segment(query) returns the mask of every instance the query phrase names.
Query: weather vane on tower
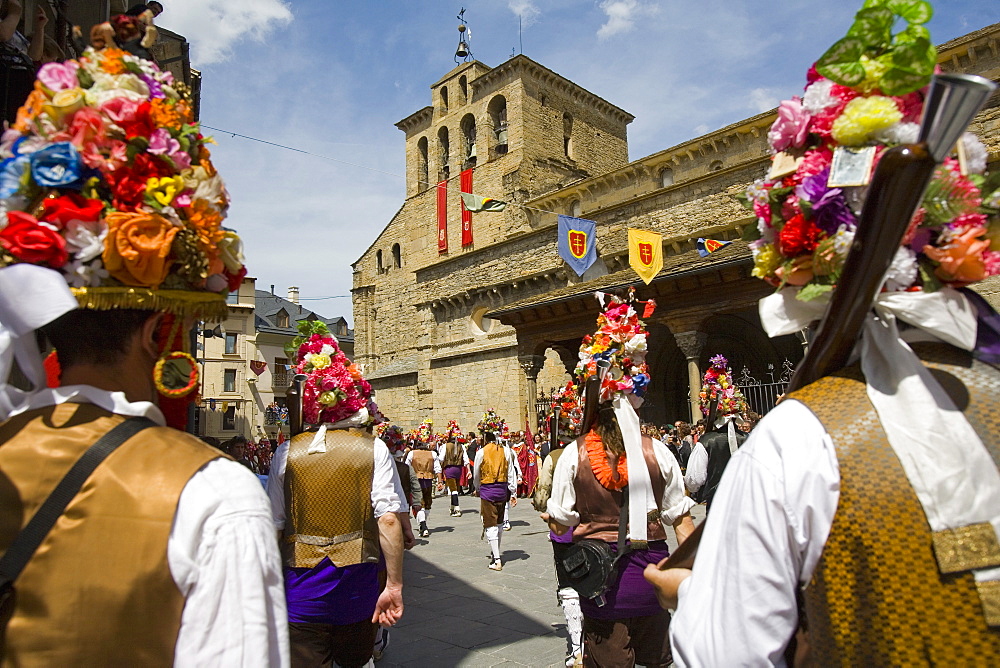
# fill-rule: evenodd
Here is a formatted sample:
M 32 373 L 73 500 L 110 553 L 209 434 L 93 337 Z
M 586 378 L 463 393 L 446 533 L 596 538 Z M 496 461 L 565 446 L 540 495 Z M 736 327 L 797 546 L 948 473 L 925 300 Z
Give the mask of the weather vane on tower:
M 468 62 L 473 59 L 469 43 L 471 40 L 471 31 L 465 24 L 464 13 L 466 8 L 462 7 L 457 17 L 460 22 L 458 28 L 460 35 L 460 40 L 455 53 L 455 63 Z

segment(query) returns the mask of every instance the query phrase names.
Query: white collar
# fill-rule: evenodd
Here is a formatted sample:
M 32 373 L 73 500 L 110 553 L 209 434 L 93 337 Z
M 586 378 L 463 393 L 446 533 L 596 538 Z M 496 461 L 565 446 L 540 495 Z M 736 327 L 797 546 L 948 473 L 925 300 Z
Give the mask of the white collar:
M 71 385 L 55 388 L 46 388 L 26 396 L 24 401 L 9 413 L 8 418 L 27 411 L 68 403 L 90 403 L 115 414 L 131 417 L 147 417 L 164 427 L 165 419 L 158 406 L 148 401 L 129 402 L 123 392 L 110 392 L 87 385 Z

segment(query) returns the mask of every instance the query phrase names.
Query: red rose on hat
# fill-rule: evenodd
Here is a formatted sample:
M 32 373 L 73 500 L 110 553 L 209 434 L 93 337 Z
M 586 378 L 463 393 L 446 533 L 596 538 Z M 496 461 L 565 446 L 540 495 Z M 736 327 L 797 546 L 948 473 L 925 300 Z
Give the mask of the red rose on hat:
M 103 212 L 103 203 L 99 200 L 86 198 L 77 193 L 72 193 L 53 198 L 42 200 L 42 211 L 39 219 L 52 224 L 62 229 L 71 221 L 75 220 L 90 222 L 99 220 Z
M 60 234 L 46 225 L 42 225 L 31 215 L 16 211 L 7 213 L 8 224 L 0 233 L 0 245 L 16 258 L 24 262 L 58 268 L 62 267 L 68 260 L 68 254 L 65 247 L 65 241 Z

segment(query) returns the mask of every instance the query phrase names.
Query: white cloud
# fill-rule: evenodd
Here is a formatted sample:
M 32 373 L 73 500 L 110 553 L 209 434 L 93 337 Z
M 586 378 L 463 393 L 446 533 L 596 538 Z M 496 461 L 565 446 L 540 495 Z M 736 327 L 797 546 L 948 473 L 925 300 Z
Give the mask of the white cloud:
M 608 18 L 597 32 L 598 38 L 603 40 L 612 36 L 632 30 L 636 18 L 641 15 L 655 13 L 655 7 L 642 5 L 636 0 L 603 0 L 600 4 L 600 8 L 604 11 Z
M 753 88 L 748 95 L 748 106 L 756 113 L 762 113 L 775 108 L 779 104 L 781 94 L 772 89 L 764 88 Z
M 236 3 L 219 3 L 210 5 L 202 0 L 172 0 L 164 3 L 166 9 L 157 21 L 159 25 L 185 36 L 192 47 L 192 63 L 197 67 L 226 60 L 237 43 L 248 36 L 257 41 L 263 41 L 273 29 L 289 24 L 293 17 L 290 8 L 283 0 L 242 0 Z
M 530 26 L 541 13 L 532 0 L 509 0 L 508 5 L 513 13 L 521 18 L 523 27 Z

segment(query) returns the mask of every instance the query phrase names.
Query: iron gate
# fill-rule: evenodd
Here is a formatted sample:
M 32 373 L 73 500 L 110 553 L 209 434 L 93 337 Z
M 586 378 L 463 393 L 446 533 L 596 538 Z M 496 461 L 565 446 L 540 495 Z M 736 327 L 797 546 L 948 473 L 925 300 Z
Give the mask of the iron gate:
M 736 380 L 736 384 L 746 399 L 750 408 L 762 416 L 774 408 L 780 395 L 782 395 L 793 374 L 794 365 L 786 358 L 782 364 L 780 372 L 775 371 L 775 364 L 768 364 L 767 382 L 757 379 L 750 375 L 748 368 L 744 366 L 740 375 Z

